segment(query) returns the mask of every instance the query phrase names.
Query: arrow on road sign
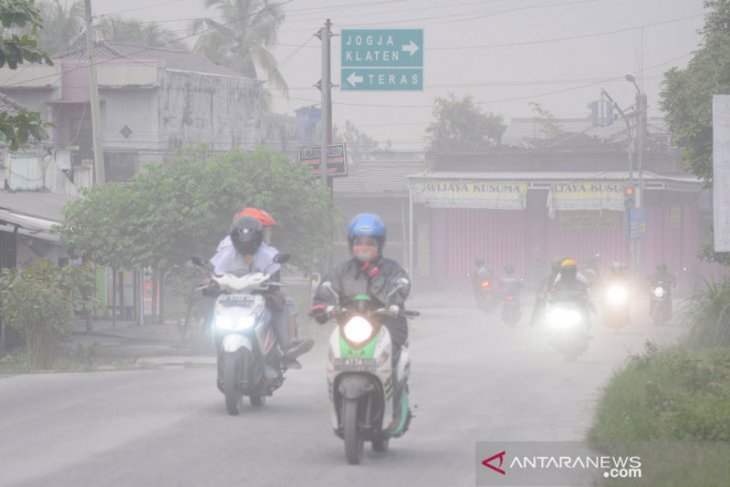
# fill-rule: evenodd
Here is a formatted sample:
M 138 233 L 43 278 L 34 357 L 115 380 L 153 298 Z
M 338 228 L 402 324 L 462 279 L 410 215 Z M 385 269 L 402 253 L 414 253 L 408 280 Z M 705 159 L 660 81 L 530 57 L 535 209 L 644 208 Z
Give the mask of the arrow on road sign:
M 364 80 L 362 76 L 357 76 L 355 72 L 352 72 L 348 78 L 347 79 L 347 80 L 353 87 L 357 87 L 357 83 L 362 83 Z
M 412 57 L 419 49 L 418 45 L 417 45 L 411 40 L 410 39 L 409 44 L 405 45 L 402 46 L 401 50 L 405 52 L 409 52 L 409 53 Z

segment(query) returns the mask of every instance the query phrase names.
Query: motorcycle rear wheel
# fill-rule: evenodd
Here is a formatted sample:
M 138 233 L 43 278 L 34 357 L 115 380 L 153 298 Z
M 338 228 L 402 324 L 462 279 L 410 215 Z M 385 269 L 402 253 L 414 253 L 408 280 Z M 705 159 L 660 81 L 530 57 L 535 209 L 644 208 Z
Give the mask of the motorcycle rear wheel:
M 239 357 L 235 355 L 226 355 L 224 366 L 224 378 L 223 382 L 225 398 L 226 408 L 230 415 L 238 415 L 243 407 L 243 396 L 241 386 L 241 375 L 242 371 L 241 364 Z
M 349 464 L 356 465 L 360 463 L 362 458 L 364 443 L 363 435 L 358 426 L 358 399 L 344 399 L 343 404 L 343 415 L 342 413 L 343 422 L 345 449 L 346 457 Z
M 260 407 L 264 406 L 266 401 L 266 397 L 264 396 L 250 396 L 249 399 L 250 404 L 255 407 Z

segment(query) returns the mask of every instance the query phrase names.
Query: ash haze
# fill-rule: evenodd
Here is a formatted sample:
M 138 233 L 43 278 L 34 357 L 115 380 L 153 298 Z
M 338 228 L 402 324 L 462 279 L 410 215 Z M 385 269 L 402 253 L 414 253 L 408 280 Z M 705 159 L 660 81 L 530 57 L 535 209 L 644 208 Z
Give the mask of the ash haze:
M 391 140 L 394 150 L 418 150 L 424 148 L 424 130 L 430 121 L 433 98 L 452 92 L 459 96 L 470 94 L 487 110 L 503 115 L 506 119 L 531 116 L 530 101 L 538 102 L 558 118 L 587 116 L 586 104 L 598 98 L 603 87 L 624 107 L 633 104 L 634 88 L 622 78 L 625 73 L 644 71 L 639 81 L 648 98 L 650 116 L 659 116 L 658 95 L 663 72 L 674 66 L 683 67 L 698 44 L 703 11 L 701 0 L 436 0 L 371 1 L 331 0 L 293 0 L 285 5 L 286 20 L 279 32 L 279 46 L 274 51 L 291 92 L 288 100 L 274 91 L 274 112 L 292 115 L 296 108 L 319 103 L 319 91 L 312 86 L 320 77 L 320 41 L 312 36 L 328 17 L 332 20 L 335 34 L 344 28 L 424 28 L 424 92 L 376 93 L 333 91 L 334 123 L 342 128 L 346 119 L 379 141 Z M 204 0 L 132 0 L 122 3 L 112 0 L 93 0 L 95 16 L 120 12 L 122 16 L 158 22 L 183 36 L 189 35 L 190 18 L 219 15 L 205 8 Z M 339 84 L 340 36 L 332 40 L 332 82 Z

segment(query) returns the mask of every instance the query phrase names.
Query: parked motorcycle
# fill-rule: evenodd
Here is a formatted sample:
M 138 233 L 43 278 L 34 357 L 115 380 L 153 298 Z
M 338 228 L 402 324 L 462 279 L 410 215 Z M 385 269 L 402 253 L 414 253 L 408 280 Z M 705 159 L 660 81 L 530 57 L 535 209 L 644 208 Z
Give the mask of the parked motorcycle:
M 616 330 L 626 325 L 630 324 L 630 306 L 631 302 L 629 294 L 629 287 L 625 282 L 616 281 L 609 282 L 604 290 L 602 303 L 603 321 L 606 325 Z
M 391 439 L 401 436 L 406 432 L 411 419 L 407 383 L 410 372 L 410 360 L 406 346 L 402 346 L 397 365 L 393 371 L 391 337 L 382 320 L 399 316 L 412 317 L 419 316 L 418 312 L 400 310 L 396 313 L 385 309 L 376 309 L 368 295 L 358 295 L 328 308 L 328 316 L 336 319 L 338 323 L 330 338 L 327 366 L 326 370 L 333 428 L 336 435 L 344 440 L 347 462 L 355 465 L 361 462 L 365 441 L 370 441 L 374 451 L 387 451 Z M 324 282 L 323 286 L 337 296 L 330 283 Z M 394 397 L 401 397 L 394 411 Z
M 211 283 L 197 289 L 207 294 L 217 294 L 213 316 L 213 331 L 217 354 L 217 387 L 224 394 L 226 408 L 229 414 L 237 416 L 243 409 L 243 397 L 248 396 L 251 405 L 257 407 L 263 406 L 266 398 L 282 385 L 286 368 L 281 361 L 282 356 L 271 321 L 271 314 L 266 305 L 266 296 L 280 287 L 281 283 L 271 281 L 267 273 L 252 273 L 234 272 L 221 275 L 211 275 Z M 282 263 L 289 259 L 287 254 L 281 254 L 275 257 L 275 262 Z M 197 265 L 204 265 L 201 258 L 192 258 Z
M 548 300 L 545 313 L 545 323 L 549 336 L 549 341 L 554 348 L 565 357 L 566 362 L 574 362 L 583 353 L 587 350 L 590 339 L 589 332 L 590 323 L 589 310 L 585 301 L 585 297 L 572 290 L 563 290 L 552 293 Z
M 654 324 L 658 326 L 664 325 L 668 322 L 672 315 L 672 303 L 671 286 L 663 281 L 655 281 L 651 287 L 650 316 L 651 316 Z

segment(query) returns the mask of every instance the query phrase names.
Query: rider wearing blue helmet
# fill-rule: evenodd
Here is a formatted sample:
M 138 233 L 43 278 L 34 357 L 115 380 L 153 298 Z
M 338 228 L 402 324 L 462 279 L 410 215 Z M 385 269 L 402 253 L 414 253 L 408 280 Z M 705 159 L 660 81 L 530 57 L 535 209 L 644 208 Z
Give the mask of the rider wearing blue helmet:
M 353 218 L 348 228 L 348 242 L 352 258 L 333 268 L 322 282 L 330 282 L 341 299 L 364 294 L 368 295 L 383 307 L 397 307 L 402 309 L 410 290 L 410 279 L 404 269 L 396 261 L 382 257 L 386 236 L 386 227 L 380 216 L 370 213 L 362 213 Z M 391 336 L 393 351 L 393 364 L 397 364 L 402 345 L 406 342 L 408 335 L 407 320 L 403 317 L 386 320 L 385 324 Z M 333 296 L 320 285 L 315 296 L 311 314 L 318 322 L 323 323 L 327 321 L 326 306 L 335 304 Z M 405 279 L 406 285 L 400 279 Z

